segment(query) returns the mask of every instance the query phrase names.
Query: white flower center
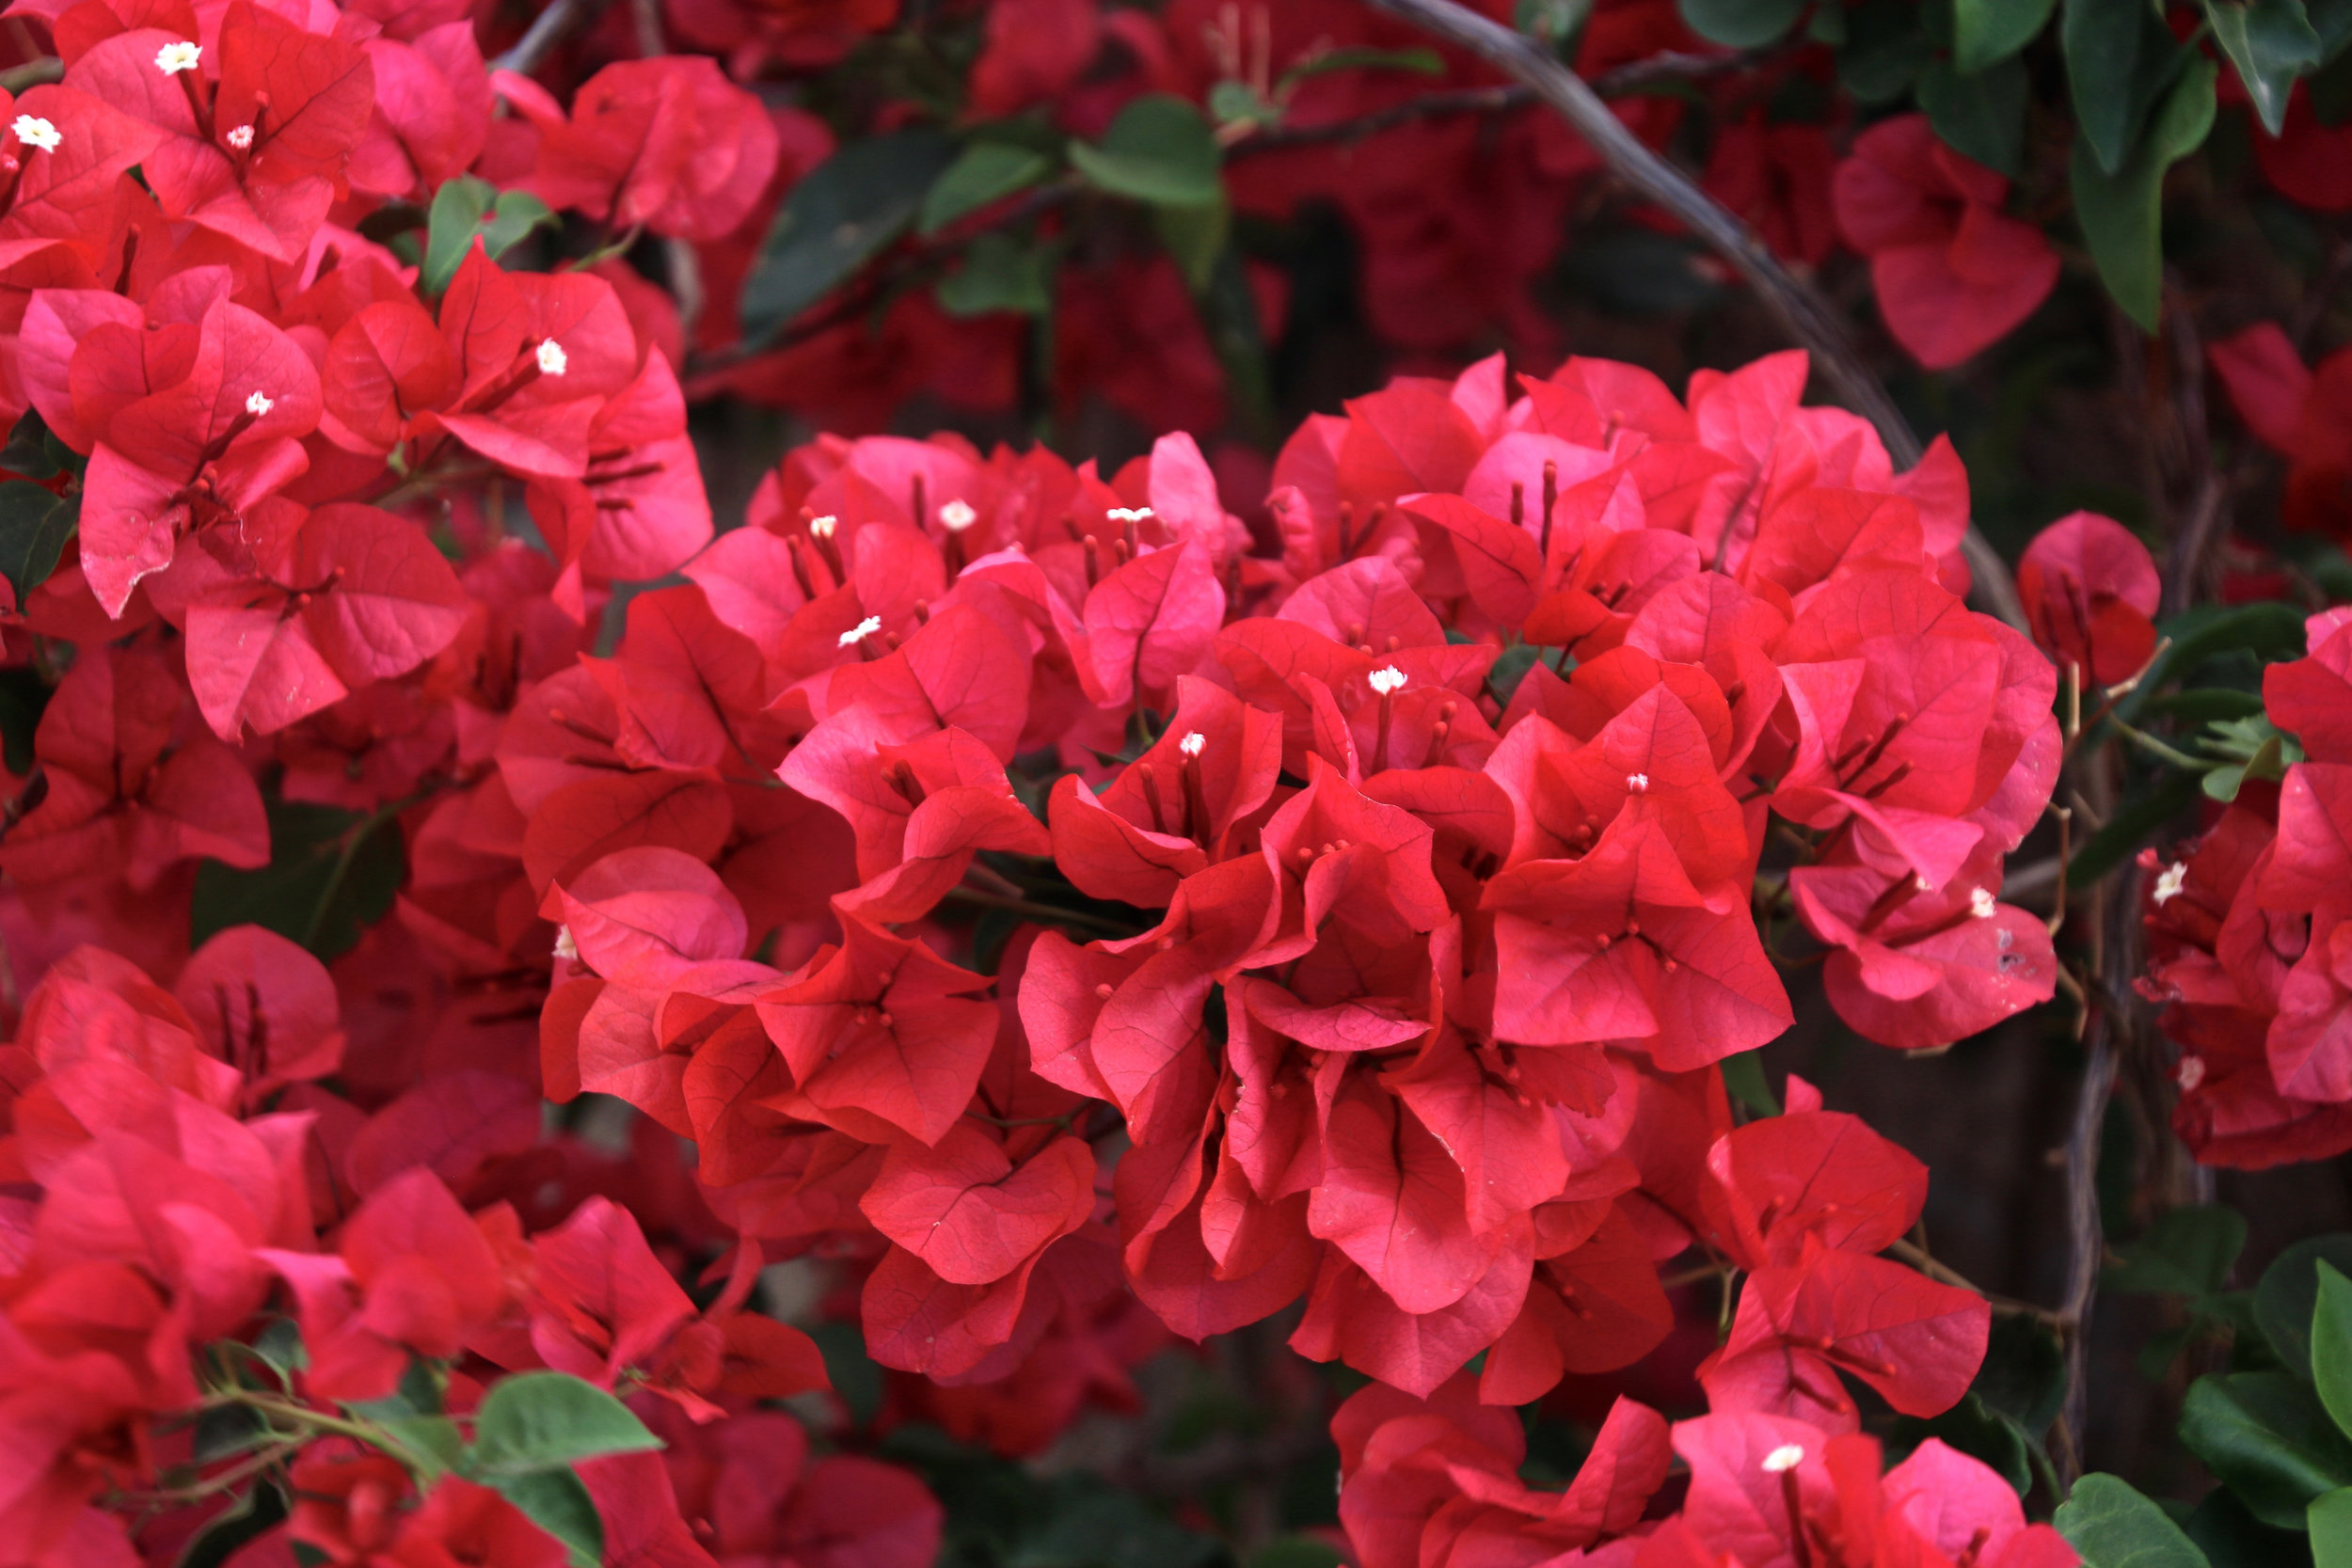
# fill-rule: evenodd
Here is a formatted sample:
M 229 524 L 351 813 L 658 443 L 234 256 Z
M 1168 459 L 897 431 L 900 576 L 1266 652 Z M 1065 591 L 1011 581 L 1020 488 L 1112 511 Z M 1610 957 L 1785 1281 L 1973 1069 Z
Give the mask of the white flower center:
M 1374 692 L 1382 696 L 1389 696 L 1406 686 L 1407 678 L 1401 670 L 1392 665 L 1375 671 L 1368 678 L 1368 683 Z
M 1183 755 L 1191 758 L 1196 758 L 1201 755 L 1205 749 L 1206 741 L 1205 735 L 1200 732 L 1192 732 L 1185 735 L 1178 743 L 1178 749 Z
M 2185 1054 L 2178 1064 L 2175 1075 L 2178 1085 L 2184 1092 L 2195 1090 L 2203 1081 L 2207 1071 L 2206 1065 L 2202 1057 L 2195 1054 Z
M 2153 893 L 2153 900 L 2159 908 L 2184 892 L 2187 869 L 2185 863 L 2174 862 L 2160 875 Z
M 970 504 L 960 499 L 950 500 L 939 508 L 938 516 L 941 523 L 950 532 L 960 533 L 970 528 L 977 520 L 977 512 Z
M 238 150 L 246 150 L 251 148 L 255 138 L 255 127 L 249 123 L 232 128 L 226 133 L 225 139 L 230 147 Z
M 1970 895 L 1970 912 L 1976 919 L 1992 919 L 1996 911 L 1996 900 L 1992 892 L 1982 886 L 1972 889 Z
M 1647 792 L 1650 781 L 1645 773 L 1636 772 L 1628 775 L 1626 783 L 1629 793 L 1641 794 Z
M 155 58 L 156 67 L 167 75 L 197 70 L 200 58 L 201 47 L 198 42 L 183 40 L 167 44 L 160 49 Z
M 554 956 L 568 961 L 578 961 L 580 956 L 574 938 L 567 926 L 558 926 L 553 945 Z
M 816 538 L 821 540 L 831 540 L 837 531 L 838 521 L 837 517 L 828 515 L 812 518 L 808 525 L 810 532 Z
M 1805 1459 L 1804 1448 L 1795 1444 L 1787 1444 L 1776 1448 L 1767 1454 L 1761 1462 L 1761 1467 L 1766 1473 L 1778 1474 L 1792 1470 Z
M 48 119 L 29 115 L 20 115 L 13 123 L 12 131 L 22 145 L 44 151 L 54 151 L 61 143 L 61 136 L 52 122 Z
M 250 394 L 245 404 L 246 412 L 258 418 L 268 414 L 274 405 L 274 401 L 265 393 L 257 389 Z
M 838 646 L 845 648 L 854 645 L 882 629 L 882 619 L 877 616 L 868 616 L 850 630 L 839 636 Z
M 566 373 L 568 367 L 567 354 L 554 339 L 540 341 L 535 352 L 536 362 L 541 373 L 560 377 Z
M 1138 508 L 1110 508 L 1105 515 L 1109 520 L 1119 522 L 1139 522 L 1152 517 L 1154 514 L 1152 508 L 1147 506 Z

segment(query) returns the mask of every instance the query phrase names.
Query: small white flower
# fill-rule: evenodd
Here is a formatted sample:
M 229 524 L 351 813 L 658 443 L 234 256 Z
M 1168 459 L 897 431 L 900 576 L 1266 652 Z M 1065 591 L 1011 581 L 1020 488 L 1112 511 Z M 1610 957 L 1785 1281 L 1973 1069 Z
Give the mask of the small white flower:
M 2185 863 L 2174 862 L 2160 876 L 2153 892 L 2153 900 L 2159 908 L 2184 891 L 2187 869 Z
M 55 151 L 61 142 L 61 135 L 50 120 L 30 115 L 20 115 L 13 123 L 12 131 L 22 145 L 44 151 Z
M 247 150 L 252 147 L 255 137 L 255 127 L 249 123 L 232 128 L 227 132 L 224 138 L 230 148 L 239 150 Z
M 567 372 L 569 356 L 555 340 L 549 339 L 539 342 L 536 351 L 536 364 L 543 374 L 561 377 Z
M 940 507 L 938 513 L 939 521 L 949 532 L 960 533 L 970 528 L 977 520 L 977 512 L 969 503 L 960 499 L 950 500 Z
M 1388 666 L 1373 673 L 1368 678 L 1368 684 L 1375 693 L 1386 697 L 1406 687 L 1407 678 L 1400 669 L 1394 666 Z
M 197 70 L 200 57 L 202 48 L 198 42 L 183 40 L 167 44 L 160 49 L 155 58 L 156 67 L 167 75 Z
M 1768 1474 L 1780 1474 L 1793 1469 L 1805 1459 L 1804 1448 L 1795 1444 L 1787 1444 L 1776 1448 L 1767 1454 L 1761 1462 L 1761 1468 Z
M 2175 1075 L 2177 1085 L 2184 1092 L 2195 1090 L 2206 1077 L 2206 1064 L 2201 1055 L 2185 1054 L 2178 1063 Z
M 850 647 L 881 630 L 882 623 L 879 616 L 869 616 L 863 620 L 853 628 L 840 635 L 837 645 L 844 648 Z
M 1635 794 L 1646 793 L 1650 781 L 1645 773 L 1637 772 L 1628 775 L 1626 783 L 1629 792 Z
M 268 414 L 274 405 L 274 401 L 265 393 L 257 389 L 250 394 L 246 402 L 245 406 L 246 412 L 258 418 Z
M 1196 758 L 1201 755 L 1205 749 L 1206 743 L 1205 735 L 1200 732 L 1192 732 L 1187 734 L 1179 741 L 1178 748 L 1181 753 L 1189 758 Z
M 1970 895 L 1970 912 L 1976 919 L 1992 919 L 1996 911 L 1996 901 L 1993 893 L 1986 888 L 1977 887 L 1972 890 Z
M 810 533 L 818 540 L 830 540 L 835 535 L 839 521 L 835 515 L 827 515 L 812 518 L 808 525 Z
M 574 938 L 567 926 L 558 926 L 553 945 L 554 955 L 563 960 L 577 962 L 580 957 Z
M 1138 508 L 1110 508 L 1106 513 L 1106 516 L 1110 521 L 1124 522 L 1139 522 L 1152 517 L 1154 514 L 1152 508 L 1147 506 Z

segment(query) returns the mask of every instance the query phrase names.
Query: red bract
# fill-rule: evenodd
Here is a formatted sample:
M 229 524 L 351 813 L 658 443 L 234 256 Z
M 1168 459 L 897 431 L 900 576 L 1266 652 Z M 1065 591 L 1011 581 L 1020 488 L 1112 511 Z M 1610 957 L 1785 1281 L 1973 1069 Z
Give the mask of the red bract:
M 1868 257 L 1877 299 L 1889 329 L 1906 350 L 1931 370 L 1959 365 L 2005 337 L 2037 309 L 2058 281 L 2059 260 L 2038 229 L 2002 214 L 2008 180 L 1953 151 L 1935 136 L 1925 115 L 1907 115 L 1882 121 L 1856 139 L 1851 155 L 1839 165 L 1833 186 L 1838 223 L 1849 244 Z
M 2142 670 L 2154 651 L 2156 636 L 2151 618 L 2158 608 L 2162 585 L 2147 547 L 2119 523 L 2095 514 L 2077 512 L 2048 526 L 2028 546 L 2017 567 L 2018 587 L 2037 641 L 2059 665 L 2078 668 L 2084 687 L 2116 685 Z
M 2344 434 L 2352 416 L 2352 355 L 2338 351 L 2309 369 L 2282 328 L 2265 321 L 2212 345 L 2207 357 L 2245 423 L 2261 443 L 2291 461 L 2280 515 L 2291 526 L 2342 533 L 2352 528 L 2352 477 L 2344 459 Z

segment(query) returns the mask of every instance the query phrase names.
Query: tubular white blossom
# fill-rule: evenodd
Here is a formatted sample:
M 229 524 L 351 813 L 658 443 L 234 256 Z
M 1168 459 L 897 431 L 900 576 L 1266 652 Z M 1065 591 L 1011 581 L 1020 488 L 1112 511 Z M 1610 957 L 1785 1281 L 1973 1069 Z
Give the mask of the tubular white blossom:
M 812 518 L 808 525 L 810 533 L 818 540 L 830 540 L 835 535 L 839 521 L 835 515 L 827 515 Z
M 12 132 L 22 145 L 44 151 L 55 151 L 61 143 L 62 137 L 50 120 L 27 114 L 17 117 L 12 125 Z
M 2160 908 L 2184 891 L 2187 869 L 2185 863 L 2174 862 L 2165 869 L 2157 880 L 2152 895 L 2153 903 Z
M 1793 1469 L 1805 1459 L 1804 1448 L 1795 1444 L 1786 1444 L 1772 1449 L 1761 1460 L 1761 1467 L 1766 1473 L 1778 1474 Z
M 160 49 L 155 58 L 156 67 L 167 75 L 197 70 L 201 55 L 201 45 L 194 41 L 183 40 L 167 44 Z
M 552 948 L 555 956 L 567 961 L 578 961 L 580 956 L 574 938 L 567 926 L 558 926 Z
M 250 150 L 255 138 L 255 127 L 249 123 L 232 128 L 227 132 L 224 138 L 230 147 L 240 151 Z
M 1368 684 L 1376 694 L 1387 696 L 1405 688 L 1408 677 L 1396 666 L 1389 666 L 1375 671 L 1368 678 Z
M 1119 522 L 1139 522 L 1152 517 L 1155 515 L 1150 506 L 1136 508 L 1112 508 L 1107 510 L 1106 516 L 1108 520 Z
M 543 374 L 561 377 L 567 372 L 569 356 L 555 340 L 549 339 L 539 342 L 536 351 L 536 364 Z
M 1973 916 L 1979 919 L 1989 919 L 1994 917 L 1996 911 L 1996 901 L 1993 893 L 1986 888 L 1977 887 L 1972 890 L 1970 895 L 1970 910 Z
M 939 521 L 948 531 L 959 533 L 967 530 L 977 521 L 977 510 L 961 499 L 955 499 L 942 505 L 938 511 Z
M 246 412 L 258 418 L 268 414 L 274 405 L 274 401 L 264 392 L 257 389 L 250 394 L 246 402 L 245 406 Z
M 1645 773 L 1637 772 L 1627 775 L 1627 785 L 1629 792 L 1636 794 L 1645 793 L 1649 786 L 1649 779 Z
M 1178 743 L 1179 752 L 1187 757 L 1196 758 L 1201 755 L 1205 749 L 1206 743 L 1205 735 L 1200 732 L 1192 732 L 1185 735 Z
M 838 646 L 845 648 L 851 646 L 881 630 L 882 624 L 879 616 L 868 616 L 850 630 L 839 636 Z

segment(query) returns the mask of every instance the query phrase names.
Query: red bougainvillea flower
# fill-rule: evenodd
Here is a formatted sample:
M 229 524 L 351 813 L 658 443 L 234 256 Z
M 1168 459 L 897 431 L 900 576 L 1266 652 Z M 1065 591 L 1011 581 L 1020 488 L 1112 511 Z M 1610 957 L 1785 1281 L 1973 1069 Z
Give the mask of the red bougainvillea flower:
M 2345 458 L 2352 442 L 2352 350 L 2340 350 L 2308 368 L 2282 328 L 2265 321 L 2210 346 L 2207 357 L 2246 425 L 2264 445 L 2290 460 L 2282 515 L 2291 527 L 2352 534 L 2352 461 Z
M 2040 230 L 1999 211 L 2010 188 L 2006 179 L 1953 151 L 1935 136 L 1924 114 L 1885 119 L 1864 133 L 1836 172 L 1833 189 L 1837 223 L 1849 245 L 1869 258 L 1875 294 L 1891 334 L 1925 367 L 1940 370 L 1963 363 L 2008 334 L 2036 309 L 2056 284 L 2060 261 Z
M 2112 686 L 2141 671 L 2153 654 L 2157 638 L 2152 619 L 2160 605 L 2161 582 L 2148 548 L 2119 522 L 2092 513 L 2076 512 L 2051 524 L 2034 538 L 2018 562 L 2017 584 L 2036 641 L 2063 668 L 2071 664 L 2080 671 L 2083 685 Z

